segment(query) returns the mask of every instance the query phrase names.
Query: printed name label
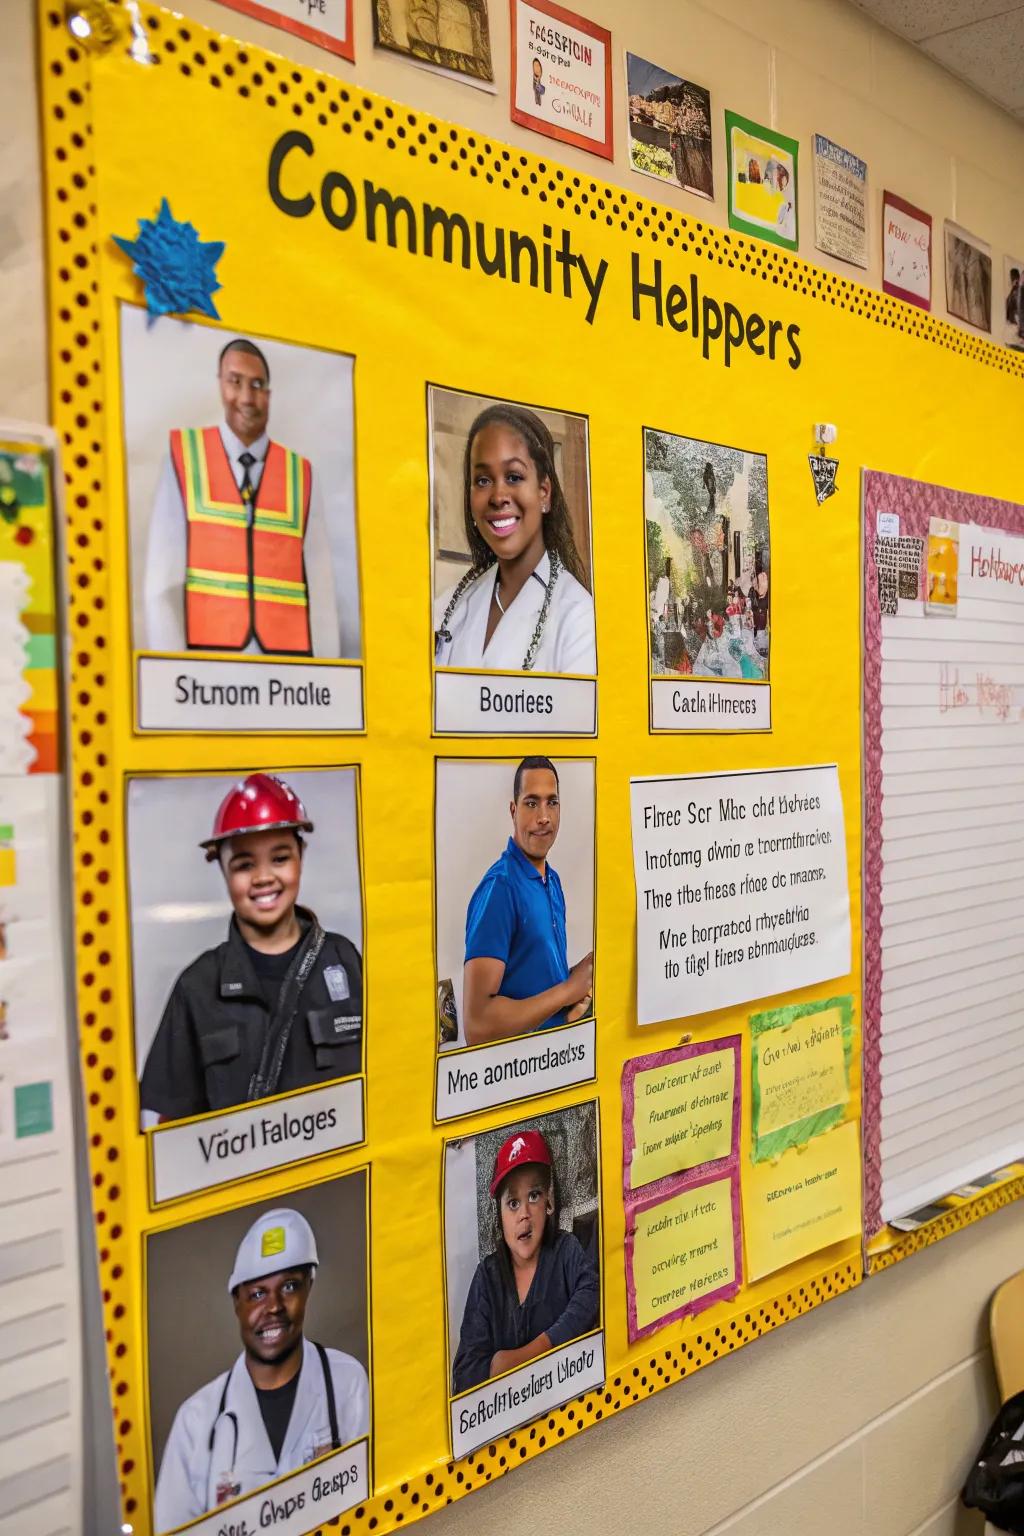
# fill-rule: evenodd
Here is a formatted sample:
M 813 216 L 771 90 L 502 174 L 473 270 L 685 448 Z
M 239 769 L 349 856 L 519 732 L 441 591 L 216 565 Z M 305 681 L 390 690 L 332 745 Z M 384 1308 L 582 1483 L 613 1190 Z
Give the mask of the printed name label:
M 522 1038 L 441 1055 L 436 1066 L 435 1120 L 444 1121 L 520 1099 L 592 1081 L 596 1075 L 596 1022 L 593 1018 L 574 1025 L 534 1033 Z
M 185 1124 L 157 1128 L 149 1133 L 152 1137 L 153 1206 L 240 1178 L 286 1166 L 291 1162 L 335 1151 L 364 1141 L 363 1079 L 353 1078 L 270 1103 L 252 1105 Z
M 361 665 L 292 663 L 152 656 L 137 657 L 137 721 L 139 731 L 241 732 L 258 731 L 347 732 L 364 730 L 362 671 Z
M 720 684 L 706 681 L 653 680 L 651 684 L 652 728 L 656 731 L 691 731 L 711 732 L 764 731 L 771 729 L 771 685 L 767 684 L 737 682 Z
M 434 675 L 435 696 L 434 715 L 436 733 L 488 735 L 595 735 L 597 727 L 597 680 L 523 674 L 516 676 L 494 673 L 463 673 L 438 670 Z
M 368 1462 L 368 1440 L 364 1438 L 351 1446 L 333 1453 L 258 1492 L 231 1504 L 188 1526 L 189 1536 L 258 1536 L 259 1532 L 271 1530 L 278 1536 L 300 1536 L 367 1499 L 369 1495 Z
M 450 1403 L 452 1454 L 456 1459 L 546 1413 L 570 1399 L 603 1384 L 605 1372 L 603 1331 L 563 1345 L 540 1359 L 465 1394 Z

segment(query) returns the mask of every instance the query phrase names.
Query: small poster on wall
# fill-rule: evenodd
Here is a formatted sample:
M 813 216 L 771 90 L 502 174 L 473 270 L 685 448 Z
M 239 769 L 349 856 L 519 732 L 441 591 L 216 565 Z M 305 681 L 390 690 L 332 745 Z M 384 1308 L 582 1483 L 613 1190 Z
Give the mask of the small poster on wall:
M 626 52 L 630 164 L 637 172 L 678 185 L 684 190 L 709 199 L 714 197 L 710 93 L 703 87 L 683 79 L 642 58 Z
M 867 163 L 821 134 L 814 136 L 815 242 L 818 250 L 862 268 L 868 265 L 867 208 Z
M 725 112 L 729 184 L 728 210 L 730 227 L 792 250 L 798 247 L 797 182 L 798 142 L 730 111 Z
M 374 35 L 377 45 L 407 55 L 416 61 L 453 74 L 488 83 L 494 80 L 491 57 L 486 0 L 394 0 L 373 0 Z
M 1008 255 L 1004 259 L 1004 283 L 1002 293 L 1002 319 L 1000 327 L 1003 341 L 1009 346 L 1024 351 L 1024 288 L 1021 283 L 1024 278 L 1024 258 Z
M 543 134 L 592 152 L 611 161 L 613 157 L 611 37 L 610 31 L 548 0 L 511 0 L 511 120 Z
M 946 301 L 949 314 L 983 331 L 991 331 L 992 261 L 990 246 L 949 220 L 944 225 L 945 249 Z
M 927 311 L 931 310 L 931 267 L 932 221 L 930 215 L 887 190 L 883 195 L 883 291 Z
M 221 4 L 264 23 L 276 27 L 352 62 L 355 57 L 352 18 L 352 0 L 307 0 L 299 6 L 292 0 L 245 0 L 218 0 Z

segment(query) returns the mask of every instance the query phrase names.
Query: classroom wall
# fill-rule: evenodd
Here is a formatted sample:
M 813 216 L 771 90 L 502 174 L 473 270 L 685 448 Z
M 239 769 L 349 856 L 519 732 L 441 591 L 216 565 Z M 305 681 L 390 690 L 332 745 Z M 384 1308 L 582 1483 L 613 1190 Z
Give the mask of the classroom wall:
M 433 1518 L 435 1536 L 494 1530 L 563 1536 L 643 1526 L 677 1536 L 957 1536 L 978 1536 L 981 1523 L 957 1508 L 957 1494 L 973 1450 L 995 1406 L 986 1305 L 997 1284 L 1024 1264 L 1024 1207 L 1004 1210 L 585 1434 Z M 869 286 L 879 286 L 881 193 L 886 186 L 930 211 L 936 224 L 933 309 L 946 314 L 940 237 L 943 218 L 952 217 L 992 244 L 998 294 L 1004 250 L 1021 251 L 1019 180 L 1024 158 L 1024 128 L 842 0 L 705 0 L 584 1 L 586 12 L 612 29 L 617 62 L 614 168 L 572 147 L 551 144 L 508 121 L 508 24 L 505 0 L 490 0 L 498 95 L 444 79 L 395 56 L 374 52 L 368 0 L 354 0 L 357 64 L 353 67 L 207 0 L 176 0 L 186 15 L 414 105 L 678 207 L 699 219 L 725 226 L 723 110 L 727 105 L 801 139 L 801 255 L 853 277 L 857 272 L 814 252 L 810 138 L 822 131 L 868 161 L 871 207 Z M 46 368 L 32 0 L 0 0 L 6 41 L 0 56 L 0 356 L 0 416 L 46 418 Z M 717 198 L 714 205 L 632 173 L 627 163 L 622 49 L 628 48 L 711 89 Z M 88 1533 L 116 1528 L 96 1495 L 83 1528 Z M 883 381 L 900 408 L 899 381 Z

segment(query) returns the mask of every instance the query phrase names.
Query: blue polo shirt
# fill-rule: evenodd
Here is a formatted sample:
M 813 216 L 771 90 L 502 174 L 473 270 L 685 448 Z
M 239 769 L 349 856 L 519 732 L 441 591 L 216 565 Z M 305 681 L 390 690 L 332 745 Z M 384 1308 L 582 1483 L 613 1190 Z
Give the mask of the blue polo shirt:
M 531 997 L 568 980 L 565 901 L 559 876 L 548 862 L 545 879 L 510 837 L 505 851 L 485 874 L 471 898 L 467 913 L 465 959 L 488 958 L 500 960 L 505 968 L 498 995 L 520 1000 Z M 564 1022 L 561 1010 L 538 1027 L 549 1028 Z

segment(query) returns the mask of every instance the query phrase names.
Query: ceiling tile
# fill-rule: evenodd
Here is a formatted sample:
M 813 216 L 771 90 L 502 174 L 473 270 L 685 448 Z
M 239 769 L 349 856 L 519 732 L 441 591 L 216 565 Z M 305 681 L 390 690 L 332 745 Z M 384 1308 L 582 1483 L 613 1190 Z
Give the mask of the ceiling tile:
M 972 26 L 932 38 L 921 45 L 924 51 L 949 70 L 1010 110 L 1024 107 L 1024 9 L 1018 9 L 1000 17 L 978 22 Z
M 1015 0 L 853 0 L 856 5 L 869 13 L 884 25 L 915 42 L 957 29 L 1022 8 Z

